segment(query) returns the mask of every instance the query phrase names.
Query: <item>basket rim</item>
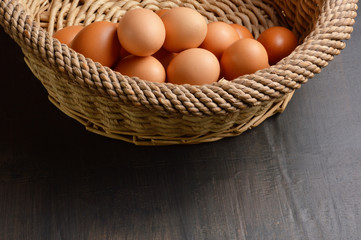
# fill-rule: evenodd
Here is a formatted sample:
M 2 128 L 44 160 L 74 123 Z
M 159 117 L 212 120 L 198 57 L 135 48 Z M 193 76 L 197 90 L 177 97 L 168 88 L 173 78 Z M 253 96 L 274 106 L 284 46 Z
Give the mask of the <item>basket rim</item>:
M 170 83 L 155 83 L 143 80 L 136 77 L 128 77 L 85 57 L 50 36 L 46 30 L 40 27 L 26 11 L 18 0 L 2 0 L 0 7 L 0 23 L 9 34 L 13 38 L 42 59 L 61 72 L 65 73 L 82 87 L 93 89 L 102 96 L 110 98 L 115 101 L 146 107 L 147 109 L 167 114 L 176 114 L 204 116 L 218 114 L 225 114 L 242 110 L 276 99 L 280 98 L 298 88 L 321 71 L 346 45 L 344 41 L 351 37 L 352 27 L 355 21 L 358 0 L 340 1 L 325 0 L 314 28 L 294 51 L 275 65 L 252 74 L 244 75 L 230 81 L 222 79 L 216 83 L 201 85 L 177 85 Z

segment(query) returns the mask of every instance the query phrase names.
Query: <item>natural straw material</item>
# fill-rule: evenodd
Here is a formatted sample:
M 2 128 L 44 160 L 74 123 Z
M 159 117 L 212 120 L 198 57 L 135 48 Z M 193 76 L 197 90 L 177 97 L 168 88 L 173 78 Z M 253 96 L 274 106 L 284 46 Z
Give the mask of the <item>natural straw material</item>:
M 142 145 L 152 145 L 206 142 L 237 135 L 259 124 L 271 115 L 284 110 L 294 91 L 320 71 L 345 47 L 344 40 L 349 39 L 352 31 L 357 8 L 357 0 L 244 0 L 200 1 L 191 0 L 183 1 L 173 0 L 167 1 L 157 0 L 133 1 L 101 0 L 0 0 L 0 22 L 4 29 L 21 47 L 27 64 L 34 74 L 42 83 L 48 92 L 50 101 L 65 113 L 85 125 L 88 130 L 106 136 Z M 68 25 L 87 25 L 92 22 L 105 20 L 116 22 L 130 9 L 140 7 L 154 10 L 179 6 L 189 7 L 196 10 L 204 16 L 208 22 L 219 21 L 239 23 L 247 27 L 257 39 L 262 31 L 274 25 L 280 25 L 288 27 L 298 36 L 300 44 L 293 53 L 272 67 L 230 81 L 223 79 L 211 85 L 198 86 L 151 83 L 134 77 L 130 78 L 86 58 L 51 37 L 54 32 Z

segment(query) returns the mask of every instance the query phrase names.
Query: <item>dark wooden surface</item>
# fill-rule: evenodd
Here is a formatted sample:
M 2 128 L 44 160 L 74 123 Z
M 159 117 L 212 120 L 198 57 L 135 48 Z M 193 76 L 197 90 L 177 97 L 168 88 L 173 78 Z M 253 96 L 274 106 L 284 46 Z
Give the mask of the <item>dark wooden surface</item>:
M 24 63 L 20 48 L 0 29 L 1 52 L 0 57 L 0 111 L 0 240 L 79 240 L 120 239 L 229 240 L 238 239 L 257 240 L 261 239 L 294 240 L 312 239 L 342 240 L 361 240 L 361 47 L 361 25 L 357 21 L 354 33 L 345 50 L 330 63 L 322 72 L 297 91 L 285 112 L 269 119 L 258 127 L 239 136 L 211 143 L 188 146 L 140 147 L 88 133 L 82 126 L 59 111 L 47 99 L 47 94 L 38 80 L 33 76 Z

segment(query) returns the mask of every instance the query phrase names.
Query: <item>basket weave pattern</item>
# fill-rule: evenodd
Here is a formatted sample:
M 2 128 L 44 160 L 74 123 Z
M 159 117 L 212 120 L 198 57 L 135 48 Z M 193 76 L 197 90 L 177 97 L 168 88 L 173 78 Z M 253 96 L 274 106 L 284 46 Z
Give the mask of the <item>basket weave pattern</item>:
M 48 91 L 50 101 L 65 113 L 85 125 L 88 130 L 106 136 L 142 145 L 163 144 L 194 143 L 213 141 L 226 137 L 238 135 L 247 130 L 256 126 L 275 113 L 283 111 L 297 88 L 318 73 L 345 47 L 344 41 L 350 38 L 357 8 L 357 0 L 267 0 L 261 1 L 255 0 L 189 1 L 156 1 L 78 0 L 0 0 L 0 23 L 8 34 L 16 41 L 23 51 L 27 65 Z M 75 52 L 50 36 L 56 31 L 66 26 L 75 25 L 87 25 L 95 21 L 108 21 L 117 22 L 128 10 L 139 7 L 155 10 L 183 6 L 195 9 L 205 17 L 208 22 L 219 21 L 239 23 L 247 27 L 257 39 L 261 32 L 272 26 L 281 25 L 289 27 L 298 36 L 300 44 L 293 53 L 275 65 L 263 70 L 231 80 L 222 79 L 217 83 L 199 86 L 152 83 L 134 77 L 130 78 L 101 65 Z

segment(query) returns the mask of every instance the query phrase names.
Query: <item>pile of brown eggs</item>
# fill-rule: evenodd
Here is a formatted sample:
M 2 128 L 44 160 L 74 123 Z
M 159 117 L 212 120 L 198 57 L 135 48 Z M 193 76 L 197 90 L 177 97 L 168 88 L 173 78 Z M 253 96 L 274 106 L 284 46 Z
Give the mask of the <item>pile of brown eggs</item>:
M 247 28 L 238 24 L 230 24 L 223 22 L 212 22 L 208 24 L 203 16 L 195 10 L 183 7 L 169 9 L 163 9 L 156 12 L 142 8 L 137 8 L 129 11 L 120 19 L 119 23 L 103 22 L 95 22 L 85 27 L 81 26 L 69 26 L 58 31 L 52 36 L 92 60 L 130 77 L 138 77 L 145 80 L 155 82 L 168 82 L 176 84 L 186 84 L 199 85 L 213 83 L 222 78 L 231 80 L 245 74 L 250 74 L 274 64 L 292 52 L 297 47 L 297 38 L 291 31 L 283 27 L 272 27 L 263 32 L 256 41 L 253 36 Z

